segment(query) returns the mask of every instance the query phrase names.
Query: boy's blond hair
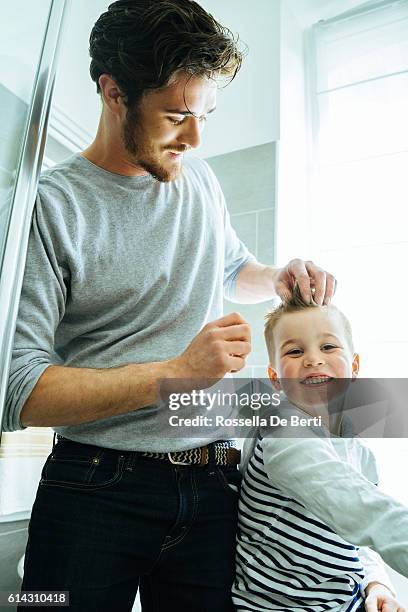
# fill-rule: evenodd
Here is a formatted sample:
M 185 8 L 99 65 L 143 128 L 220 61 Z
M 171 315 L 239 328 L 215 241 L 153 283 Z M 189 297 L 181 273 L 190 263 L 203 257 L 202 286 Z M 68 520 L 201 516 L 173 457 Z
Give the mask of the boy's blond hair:
M 289 301 L 283 302 L 265 315 L 265 321 L 264 332 L 270 363 L 273 367 L 275 359 L 274 332 L 276 325 L 283 315 L 300 311 L 312 308 L 322 308 L 313 301 L 309 303 L 305 302 L 301 295 L 298 284 L 296 285 Z M 326 308 L 337 312 L 343 324 L 346 338 L 352 354 L 354 353 L 354 349 L 351 326 L 345 315 L 333 304 L 329 304 Z

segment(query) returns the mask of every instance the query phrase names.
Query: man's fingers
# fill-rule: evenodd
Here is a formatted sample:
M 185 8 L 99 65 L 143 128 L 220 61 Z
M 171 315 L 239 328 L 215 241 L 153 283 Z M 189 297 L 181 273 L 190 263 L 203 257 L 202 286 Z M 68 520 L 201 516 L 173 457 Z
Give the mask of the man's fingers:
M 318 266 L 315 265 L 313 261 L 304 261 L 296 259 L 290 262 L 288 270 L 294 280 L 298 285 L 302 297 L 305 302 L 309 304 L 312 300 L 319 305 L 327 305 L 335 293 L 337 282 L 333 275 L 330 274 Z
M 229 362 L 229 371 L 232 372 L 237 372 L 241 370 L 246 365 L 245 360 L 245 359 L 239 356 L 235 355 L 230 357 Z
M 216 330 L 217 335 L 220 339 L 228 341 L 239 340 L 250 342 L 251 340 L 251 330 L 249 324 L 245 323 L 245 324 L 229 326 L 230 327 L 223 327 Z
M 248 342 L 251 342 L 251 327 L 239 313 L 232 313 L 212 322 L 205 327 L 218 339 L 227 341 L 240 340 Z
M 294 289 L 297 284 L 301 296 L 304 302 L 308 304 L 312 303 L 312 299 L 317 305 L 328 304 L 335 292 L 337 283 L 334 277 L 321 268 L 317 266 L 311 261 L 304 261 L 300 259 L 292 259 L 286 267 L 282 268 L 278 274 L 275 281 L 275 290 L 277 294 L 283 302 L 288 301 L 292 298 Z
M 277 294 L 283 302 L 286 302 L 290 300 L 292 296 L 292 293 L 293 289 L 288 288 L 288 286 L 282 281 L 278 281 L 276 284 L 275 289 Z
M 333 275 L 326 273 L 326 290 L 323 302 L 324 305 L 327 305 L 330 301 L 334 295 L 337 287 L 337 282 Z
M 287 272 L 287 278 L 281 279 L 282 281 L 277 289 L 278 296 L 285 302 L 291 298 L 293 290 L 296 284 L 298 284 L 301 295 L 303 299 L 306 303 L 310 303 L 312 298 L 311 285 L 311 280 L 304 261 L 300 259 L 295 259 L 290 261 L 286 268 Z M 312 261 L 307 263 L 314 265 Z
M 226 327 L 234 325 L 246 324 L 246 321 L 239 312 L 233 312 L 211 322 L 210 325 L 215 325 L 219 327 Z
M 301 272 L 296 278 L 296 281 L 299 287 L 300 293 L 305 303 L 309 304 L 312 299 L 312 293 L 311 289 L 310 278 L 306 271 L 305 273 Z
M 247 356 L 251 351 L 251 346 L 249 342 L 239 341 L 230 341 L 226 343 L 225 347 L 229 355 L 243 356 Z
M 309 282 L 311 287 L 314 287 L 314 295 L 312 296 L 315 303 L 322 306 L 326 293 L 326 272 L 319 267 L 315 265 L 312 261 L 305 261 L 305 267 L 309 276 Z

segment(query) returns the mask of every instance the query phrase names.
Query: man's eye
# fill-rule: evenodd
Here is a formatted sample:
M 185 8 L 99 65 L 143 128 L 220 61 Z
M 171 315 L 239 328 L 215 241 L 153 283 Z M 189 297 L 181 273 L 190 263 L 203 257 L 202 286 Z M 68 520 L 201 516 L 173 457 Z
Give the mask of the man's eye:
M 183 117 L 180 119 L 176 119 L 172 117 L 168 117 L 169 121 L 174 125 L 180 125 L 185 122 L 186 118 L 187 117 Z M 207 120 L 207 118 L 206 116 L 203 116 L 199 117 L 199 120 L 202 125 L 204 125 Z
M 169 121 L 174 125 L 180 125 L 185 121 L 185 117 L 181 118 L 183 119 L 178 120 L 174 118 L 169 117 Z
M 293 355 L 295 356 L 300 355 L 302 354 L 302 350 L 297 348 L 296 349 L 292 349 L 287 352 L 286 354 L 289 355 Z

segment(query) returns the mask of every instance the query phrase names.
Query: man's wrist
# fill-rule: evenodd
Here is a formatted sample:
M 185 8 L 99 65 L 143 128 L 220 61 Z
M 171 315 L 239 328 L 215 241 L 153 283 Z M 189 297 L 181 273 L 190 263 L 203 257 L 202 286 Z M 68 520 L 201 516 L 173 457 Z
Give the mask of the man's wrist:
M 186 369 L 180 357 L 177 357 L 160 363 L 160 370 L 162 374 L 161 378 L 166 379 L 180 379 L 187 378 Z
M 134 406 L 135 398 L 143 396 L 145 399 L 144 405 L 149 405 L 156 404 L 163 400 L 165 393 L 165 380 L 178 378 L 182 376 L 179 370 L 173 360 L 159 362 L 133 363 L 126 365 L 123 372 L 124 382 L 128 381 L 127 388 L 127 400 L 129 407 Z
M 274 266 L 265 266 L 264 275 L 265 273 L 265 283 L 269 290 L 270 294 L 272 298 L 276 298 L 278 294 L 276 290 L 276 280 L 278 276 L 282 269 Z
M 161 401 L 166 400 L 169 393 L 183 391 L 178 389 L 183 380 L 187 381 L 188 377 L 185 367 L 181 359 L 179 357 L 161 362 L 156 362 L 149 364 L 152 377 L 153 377 L 157 401 Z M 176 384 L 177 389 L 173 388 Z
M 236 297 L 238 302 L 245 303 L 259 303 L 263 301 L 269 300 L 277 297 L 276 285 L 276 281 L 281 269 L 272 266 L 260 264 L 259 262 L 250 262 L 241 268 L 236 280 Z

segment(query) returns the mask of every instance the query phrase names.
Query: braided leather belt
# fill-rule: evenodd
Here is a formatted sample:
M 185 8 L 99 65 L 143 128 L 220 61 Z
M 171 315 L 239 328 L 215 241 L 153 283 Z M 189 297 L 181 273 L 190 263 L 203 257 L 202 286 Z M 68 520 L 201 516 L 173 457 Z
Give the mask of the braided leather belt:
M 177 452 L 140 452 L 141 456 L 156 459 L 168 461 L 175 465 L 192 465 L 203 466 L 208 464 L 209 460 L 209 447 L 205 446 Z M 241 455 L 240 451 L 234 447 L 235 443 L 232 441 L 222 441 L 213 443 L 215 454 L 215 465 L 228 465 L 235 466 L 239 464 Z

